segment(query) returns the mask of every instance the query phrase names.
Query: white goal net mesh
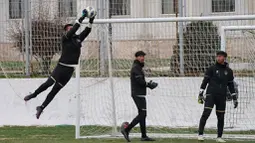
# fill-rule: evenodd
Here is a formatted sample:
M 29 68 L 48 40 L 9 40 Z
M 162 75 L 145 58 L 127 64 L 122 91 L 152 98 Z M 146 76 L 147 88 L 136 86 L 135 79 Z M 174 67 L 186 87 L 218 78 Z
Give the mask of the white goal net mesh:
M 137 115 L 137 110 L 131 96 L 130 81 L 129 77 L 135 51 L 142 50 L 147 53 L 144 71 L 147 77 L 147 81 L 152 80 L 159 83 L 159 87 L 152 91 L 148 90 L 147 103 L 147 118 L 148 132 L 157 137 L 164 135 L 175 134 L 191 134 L 196 135 L 198 123 L 203 110 L 203 105 L 198 105 L 197 100 L 198 90 L 201 83 L 203 74 L 206 69 L 215 62 L 215 52 L 221 49 L 220 44 L 220 35 L 219 24 L 225 22 L 218 22 L 201 21 L 197 22 L 188 22 L 184 24 L 183 44 L 184 52 L 183 56 L 184 60 L 184 76 L 182 76 L 180 70 L 179 49 L 176 34 L 175 23 L 139 23 L 109 24 L 98 24 L 93 27 L 93 33 L 84 44 L 83 55 L 81 61 L 81 104 L 80 121 L 81 137 L 88 136 L 112 135 L 116 128 L 119 132 L 119 127 L 123 121 L 131 122 L 133 118 Z M 228 61 L 234 72 L 239 91 L 239 100 L 240 104 L 238 109 L 234 109 L 232 101 L 227 101 L 227 106 L 225 122 L 225 128 L 233 134 L 251 134 L 255 127 L 253 114 L 255 110 L 252 105 L 254 104 L 254 63 L 254 50 L 253 45 L 254 39 L 252 31 L 244 31 L 240 30 L 238 33 L 231 31 L 226 31 L 226 45 L 229 56 Z M 208 132 L 215 132 L 217 118 L 213 111 L 207 123 Z M 139 133 L 140 129 L 136 127 L 132 133 Z M 112 67 L 109 71 L 109 55 Z M 109 72 L 113 73 L 113 78 L 109 78 Z M 101 39 L 102 34 L 105 39 Z M 110 85 L 112 79 L 113 86 Z
M 254 35 L 254 27 L 249 30 L 242 30 L 240 25 L 240 30 L 226 30 L 225 34 L 226 44 L 225 44 L 227 53 L 230 53 L 230 58 L 228 59 L 230 66 L 234 71 L 236 77 L 236 81 L 238 85 L 239 93 L 239 97 L 240 107 L 236 110 L 228 110 L 231 112 L 227 112 L 227 115 L 230 127 L 242 129 L 250 129 L 254 128 L 254 124 L 249 124 L 253 121 L 254 116 L 249 113 L 255 112 L 252 106 L 255 102 L 254 91 L 254 85 L 255 87 L 254 80 L 255 82 L 254 75 L 254 68 L 255 60 L 254 62 L 255 57 L 254 50 Z

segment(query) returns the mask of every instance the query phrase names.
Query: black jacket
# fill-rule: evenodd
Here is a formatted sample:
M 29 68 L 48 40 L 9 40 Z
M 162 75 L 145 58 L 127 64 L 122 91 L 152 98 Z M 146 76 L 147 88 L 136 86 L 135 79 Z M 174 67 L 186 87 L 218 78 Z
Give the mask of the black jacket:
M 230 69 L 226 64 L 222 65 L 217 63 L 216 64 L 210 67 L 209 68 L 206 72 L 202 83 L 201 85 L 201 89 L 205 89 L 208 83 L 208 85 L 206 93 L 207 94 L 219 95 L 226 96 L 228 87 L 231 94 L 236 92 L 234 86 L 234 78 L 232 69 Z
M 142 68 L 144 67 L 144 63 L 141 63 L 137 60 L 135 60 L 132 66 L 131 72 L 130 76 L 131 74 L 130 80 L 131 78 L 131 92 L 132 96 L 139 95 L 146 95 L 146 85 L 145 76 Z
M 62 37 L 61 43 L 62 45 L 62 52 L 61 56 L 59 60 L 59 62 L 66 64 L 78 64 L 79 56 L 80 58 L 81 49 L 80 49 L 82 45 L 81 44 L 84 39 L 88 36 L 91 31 L 91 28 L 86 27 L 80 34 L 81 35 L 77 35 L 75 34 L 78 29 L 80 26 L 80 24 L 76 23 L 71 30 L 70 30 L 65 34 Z

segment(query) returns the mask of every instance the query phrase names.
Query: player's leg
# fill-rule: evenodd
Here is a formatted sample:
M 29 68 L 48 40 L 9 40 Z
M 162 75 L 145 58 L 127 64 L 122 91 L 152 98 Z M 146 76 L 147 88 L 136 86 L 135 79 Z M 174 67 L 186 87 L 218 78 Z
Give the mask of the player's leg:
M 226 97 L 221 95 L 222 96 L 216 96 L 216 113 L 218 121 L 217 126 L 217 135 L 218 133 L 217 140 L 215 141 L 220 142 L 225 142 L 222 138 L 224 126 L 225 111 L 226 107 Z
M 143 109 L 145 104 L 146 107 L 146 101 L 145 97 L 133 96 L 132 97 L 138 110 L 138 115 L 134 118 L 130 124 L 125 124 L 125 126 L 123 122 L 123 125 L 126 127 L 122 127 L 122 131 L 121 132 L 124 136 L 127 141 L 129 142 L 130 140 L 128 134 L 129 136 L 129 133 L 133 127 L 135 127 L 139 122 L 140 124 L 140 121 L 146 118 L 146 109 L 147 108 Z M 141 132 L 146 134 L 146 127 L 142 126 L 145 125 L 145 122 L 142 122 Z M 143 129 L 145 129 L 145 133 L 144 130 L 142 132 L 142 128 Z
M 143 106 L 147 104 L 142 102 L 146 102 L 145 97 L 132 96 L 133 99 L 138 110 L 138 114 L 132 121 L 128 126 L 126 129 L 126 131 L 129 131 L 139 123 L 140 123 L 140 120 L 144 118 L 146 118 L 146 113 L 147 115 L 146 110 L 146 109 L 147 108 L 143 109 L 144 108 Z
M 47 96 L 45 100 L 42 104 L 42 105 L 37 107 L 36 109 L 37 111 L 36 117 L 38 120 L 40 116 L 43 111 L 53 99 L 57 93 L 61 90 L 63 86 L 59 83 L 55 83 L 55 84 L 50 92 Z
M 140 97 L 137 97 L 136 95 L 131 97 L 133 98 L 133 99 L 138 110 L 138 115 L 134 118 L 130 124 L 127 123 L 129 122 L 125 122 L 122 124 L 121 131 L 121 132 L 126 140 L 129 142 L 130 142 L 129 135 L 129 133 L 133 127 L 135 127 L 140 121 L 140 117 L 139 115 L 140 111 L 139 106 L 140 108 L 140 101 L 141 103 Z
M 214 105 L 214 99 L 213 95 L 207 94 L 206 97 L 204 106 L 204 110 L 200 119 L 199 128 L 199 132 L 198 130 L 199 136 L 198 140 L 202 140 L 200 141 L 204 140 L 202 136 L 203 136 L 204 130 L 204 128 L 206 124 L 206 122 L 210 115 Z
M 46 82 L 45 82 L 36 89 L 34 93 L 31 94 L 26 96 L 24 99 L 26 101 L 30 100 L 30 99 L 34 98 L 42 92 L 44 91 L 55 83 L 61 71 L 62 70 L 61 65 L 57 65 L 53 71 L 50 76 L 47 80 Z
M 47 79 L 47 81 L 43 83 L 43 84 L 39 86 L 39 88 L 35 90 L 35 92 L 29 95 L 25 96 L 24 100 L 27 101 L 33 98 L 34 98 L 42 92 L 44 91 L 55 83 L 55 79 L 51 76 Z
M 43 111 L 54 98 L 59 91 L 66 85 L 71 78 L 74 70 L 74 68 L 66 67 L 64 67 L 60 65 L 59 71 L 60 70 L 62 70 L 58 72 L 59 74 L 60 75 L 56 76 L 56 82 L 49 94 L 47 96 L 45 100 L 42 104 L 42 105 L 37 107 L 37 113 L 36 115 L 37 119 L 38 119 Z
M 141 141 L 156 141 L 153 139 L 148 137 L 146 131 L 146 125 L 147 109 L 147 105 L 146 98 L 144 97 L 142 97 L 140 103 L 139 111 L 140 119 L 140 123 L 139 121 L 140 125 L 141 135 L 142 135 L 141 137 Z
M 138 110 L 139 122 L 140 126 L 141 136 L 142 140 L 148 138 L 146 132 L 146 123 L 147 111 L 147 107 L 146 98 L 144 97 L 139 97 L 138 103 L 139 101 L 139 106 L 137 106 Z

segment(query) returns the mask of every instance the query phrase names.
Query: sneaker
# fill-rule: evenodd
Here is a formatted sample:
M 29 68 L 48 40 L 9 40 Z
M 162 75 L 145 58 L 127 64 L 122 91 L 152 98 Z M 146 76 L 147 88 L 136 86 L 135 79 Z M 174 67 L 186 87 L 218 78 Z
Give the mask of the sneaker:
M 24 97 L 25 102 L 26 101 L 29 101 L 31 99 L 37 97 L 33 94 L 31 94 Z
M 39 119 L 42 112 L 43 112 L 43 108 L 41 106 L 37 106 L 36 108 L 37 112 L 36 114 L 36 118 Z
M 148 137 L 143 137 L 142 136 L 141 141 L 154 141 L 156 140 Z
M 126 140 L 127 142 L 131 142 L 129 138 L 129 133 L 130 132 L 126 131 L 127 126 L 128 128 L 129 123 L 127 122 L 123 122 L 121 126 L 121 132 Z
M 199 135 L 198 137 L 198 141 L 204 141 L 204 139 L 203 135 Z
M 217 142 L 221 143 L 225 143 L 226 141 L 221 138 L 217 138 L 216 141 Z

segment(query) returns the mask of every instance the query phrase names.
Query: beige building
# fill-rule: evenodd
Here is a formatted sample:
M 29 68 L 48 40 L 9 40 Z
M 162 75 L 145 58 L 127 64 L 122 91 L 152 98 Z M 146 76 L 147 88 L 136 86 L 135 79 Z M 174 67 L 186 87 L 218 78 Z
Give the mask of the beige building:
M 72 21 L 79 16 L 82 10 L 87 6 L 94 6 L 98 11 L 98 18 L 127 18 L 174 17 L 178 16 L 178 0 L 112 0 L 112 4 L 108 4 L 109 0 L 30 0 L 31 9 L 28 9 L 32 17 L 39 16 L 35 13 L 39 11 L 44 11 L 44 14 L 52 18 L 56 16 L 63 17 L 68 21 Z M 164 58 L 169 58 L 172 54 L 172 48 L 176 41 L 177 28 L 176 23 L 170 22 L 168 23 L 140 23 L 136 24 L 132 23 L 126 24 L 112 24 L 112 37 L 106 36 L 105 39 L 112 38 L 113 42 L 113 53 L 116 59 L 117 58 L 131 57 L 134 51 L 141 49 L 145 50 L 155 57 Z M 183 0 L 183 10 L 184 16 L 207 16 L 230 15 L 234 15 L 255 14 L 255 1 L 253 0 Z M 1 59 L 8 60 L 21 59 L 21 53 L 11 48 L 12 42 L 9 38 L 8 29 L 12 28 L 13 24 L 18 22 L 23 28 L 24 24 L 24 4 L 25 0 L 1 0 L 0 5 L 0 43 Z M 108 25 L 96 25 L 94 27 L 93 34 L 89 36 L 86 48 L 83 50 L 85 57 L 95 56 L 99 56 L 99 42 L 97 41 L 102 33 L 109 34 Z M 254 21 L 228 21 L 214 22 L 218 27 L 232 25 L 253 25 Z M 231 44 L 231 49 L 235 49 L 238 48 L 241 42 L 237 42 L 235 45 Z

